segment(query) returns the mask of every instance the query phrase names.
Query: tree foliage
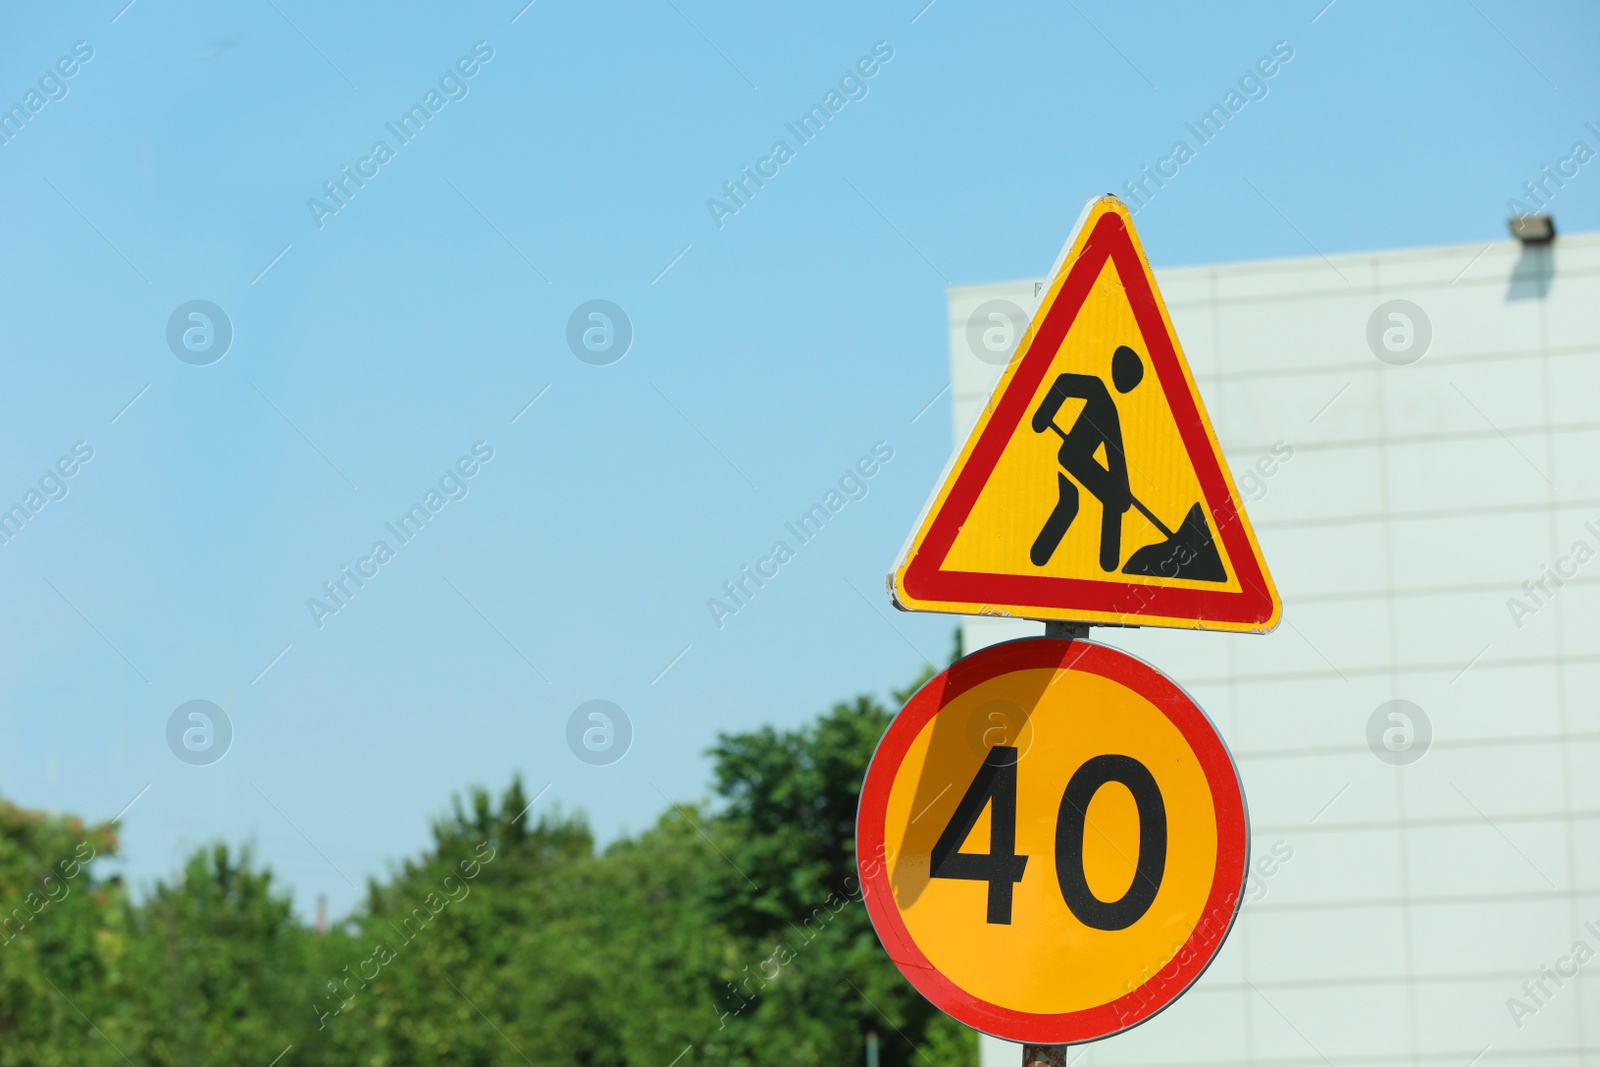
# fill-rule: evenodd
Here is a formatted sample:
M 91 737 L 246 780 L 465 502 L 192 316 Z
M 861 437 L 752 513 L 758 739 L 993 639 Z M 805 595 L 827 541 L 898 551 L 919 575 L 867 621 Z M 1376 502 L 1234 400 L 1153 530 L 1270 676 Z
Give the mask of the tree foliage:
M 866 766 L 893 713 L 873 698 L 857 697 L 795 731 L 764 729 L 721 736 L 711 751 L 714 796 L 698 804 L 672 804 L 649 829 L 599 849 L 582 815 L 547 811 L 535 818 L 519 780 L 497 799 L 476 789 L 434 824 L 431 847 L 370 886 L 358 912 L 322 935 L 297 920 L 289 897 L 248 853 L 219 844 L 198 851 L 177 876 L 134 898 L 94 863 L 116 854 L 116 830 L 0 804 L 0 923 L 0 1065 L 266 1064 L 430 1067 L 443 1064 L 741 1065 L 861 1063 L 866 1034 L 878 1033 L 883 1066 L 974 1064 L 975 1036 L 935 1011 L 902 979 L 881 950 L 862 905 L 854 852 L 855 811 Z

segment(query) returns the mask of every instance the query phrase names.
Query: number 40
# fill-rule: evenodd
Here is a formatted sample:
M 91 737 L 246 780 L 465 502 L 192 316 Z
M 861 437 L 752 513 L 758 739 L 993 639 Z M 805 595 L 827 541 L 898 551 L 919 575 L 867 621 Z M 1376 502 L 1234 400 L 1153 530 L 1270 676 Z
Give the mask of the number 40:
M 1153 903 L 1164 875 L 1167 849 L 1167 816 L 1159 787 L 1146 766 L 1130 756 L 1107 754 L 1088 759 L 1070 778 L 1059 805 L 1055 839 L 1055 864 L 1059 887 L 1065 903 L 1078 920 L 1091 928 L 1108 931 L 1125 929 L 1140 919 Z M 1011 746 L 992 747 L 931 851 L 931 878 L 982 881 L 988 884 L 986 921 L 990 924 L 1010 925 L 1014 885 L 1021 881 L 1029 857 L 1016 854 L 1016 805 L 1018 750 Z M 1133 795 L 1139 818 L 1139 849 L 1133 881 L 1121 898 L 1109 902 L 1098 899 L 1089 888 L 1083 866 L 1083 844 L 1089 804 L 1100 788 L 1110 782 L 1119 782 Z M 986 806 L 990 807 L 990 843 L 987 855 L 960 851 Z

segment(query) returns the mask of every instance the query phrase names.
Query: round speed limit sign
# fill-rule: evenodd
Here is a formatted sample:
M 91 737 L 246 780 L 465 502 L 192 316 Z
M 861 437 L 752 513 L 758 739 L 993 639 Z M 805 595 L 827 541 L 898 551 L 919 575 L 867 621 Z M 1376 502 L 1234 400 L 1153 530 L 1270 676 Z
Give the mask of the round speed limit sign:
M 1199 707 L 1173 682 L 1145 663 L 1108 646 L 1040 637 L 991 646 L 957 662 L 918 691 L 889 727 L 867 772 L 858 815 L 858 854 L 867 906 L 877 933 L 899 969 L 935 1006 L 974 1029 L 1032 1044 L 1076 1044 L 1114 1034 L 1153 1016 L 1191 986 L 1217 953 L 1240 905 L 1248 861 L 1247 813 L 1237 772 L 1219 735 Z

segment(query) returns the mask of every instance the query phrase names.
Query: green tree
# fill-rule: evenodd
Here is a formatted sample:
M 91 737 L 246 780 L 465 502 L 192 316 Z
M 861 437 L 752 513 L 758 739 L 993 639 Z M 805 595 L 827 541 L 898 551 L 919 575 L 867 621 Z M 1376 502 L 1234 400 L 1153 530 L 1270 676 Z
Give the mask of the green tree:
M 861 778 L 893 713 L 864 695 L 795 730 L 760 729 L 721 736 L 712 750 L 714 796 L 704 803 L 671 805 L 653 826 L 599 850 L 583 817 L 549 810 L 534 819 L 520 780 L 496 799 L 475 789 L 434 823 L 431 846 L 370 886 L 359 912 L 321 936 L 296 920 L 288 895 L 244 853 L 217 844 L 195 853 L 178 877 L 132 902 L 116 879 L 94 879 L 90 863 L 115 851 L 113 830 L 0 805 L 0 942 L 0 1065 L 269 1064 L 292 1044 L 285 1067 L 410 1067 L 539 1063 L 610 1067 L 668 1065 L 692 1048 L 694 1064 L 736 1066 L 859 1064 L 868 1032 L 878 1033 L 885 1067 L 922 1063 L 967 1067 L 977 1061 L 974 1035 L 932 1009 L 892 967 L 870 927 L 857 877 L 854 833 Z
M 748 947 L 723 1008 L 740 1019 L 738 1037 L 748 1064 L 771 1062 L 773 1049 L 783 1049 L 785 1061 L 820 1064 L 858 1062 L 868 1031 L 878 1032 L 884 1067 L 920 1061 L 936 1045 L 945 1063 L 976 1062 L 976 1037 L 939 1014 L 900 975 L 881 948 L 861 900 L 855 849 L 855 822 L 862 780 L 877 744 L 893 717 L 890 710 L 864 695 L 834 707 L 814 723 L 795 731 L 762 730 L 721 737 L 712 752 L 717 793 L 726 802 L 714 826 L 726 863 L 716 877 L 718 914 Z M 933 671 L 928 667 L 916 683 L 893 696 L 902 704 Z
M 304 1046 L 311 1027 L 300 996 L 314 952 L 314 935 L 294 918 L 290 896 L 274 889 L 271 872 L 255 869 L 248 849 L 236 855 L 219 843 L 193 855 L 175 884 L 158 883 L 145 901 L 132 910 L 127 926 L 127 950 L 117 991 L 133 1010 L 134 1020 L 126 1024 L 135 1048 L 123 1050 L 141 1062 L 178 1065 L 269 1063 L 291 1044 Z
M 123 1034 L 105 1015 L 109 991 L 116 986 L 116 961 L 120 953 L 121 886 L 94 878 L 90 865 L 96 858 L 113 855 L 117 841 L 111 825 L 86 826 L 78 819 L 30 811 L 0 800 L 0 942 L 0 1066 L 26 1065 L 107 1064 L 121 1062 L 112 1042 Z M 111 1033 L 96 1032 L 96 1022 Z

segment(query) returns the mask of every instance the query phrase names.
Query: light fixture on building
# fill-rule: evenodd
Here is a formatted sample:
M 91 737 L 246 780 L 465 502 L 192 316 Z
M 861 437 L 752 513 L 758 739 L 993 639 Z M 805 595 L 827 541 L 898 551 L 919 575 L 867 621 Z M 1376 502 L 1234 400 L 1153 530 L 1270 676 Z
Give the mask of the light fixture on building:
M 1540 214 L 1516 215 L 1508 220 L 1508 227 L 1512 235 L 1524 244 L 1543 244 L 1551 242 L 1556 234 L 1552 216 Z

